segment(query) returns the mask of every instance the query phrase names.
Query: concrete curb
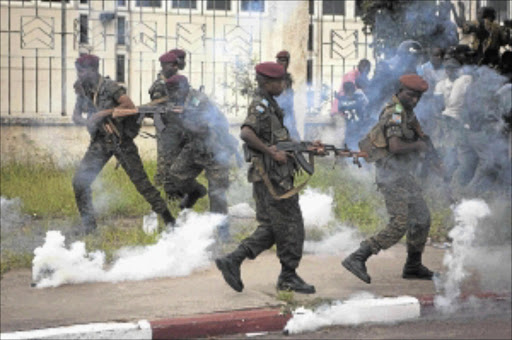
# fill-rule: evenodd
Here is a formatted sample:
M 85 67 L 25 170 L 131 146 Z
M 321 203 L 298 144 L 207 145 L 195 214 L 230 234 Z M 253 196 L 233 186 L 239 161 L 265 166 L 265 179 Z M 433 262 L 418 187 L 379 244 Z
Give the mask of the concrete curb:
M 279 309 L 255 309 L 251 310 L 244 310 L 202 315 L 165 320 L 154 321 L 150 322 L 153 333 L 153 339 L 177 339 L 207 337 L 222 335 L 253 332 L 276 331 L 282 330 L 291 316 L 290 314 L 282 314 Z
M 289 314 L 283 314 L 279 308 L 264 308 L 258 309 L 239 310 L 158 320 L 150 321 L 142 320 L 137 323 L 108 323 L 81 325 L 11 333 L 0 333 L 0 339 L 129 339 L 173 339 L 204 338 L 230 334 L 278 331 L 283 330 L 287 322 L 293 316 Z M 461 295 L 460 302 L 472 297 L 500 301 L 511 299 L 511 294 L 482 292 L 483 293 L 465 294 Z M 427 307 L 433 307 L 435 295 L 415 296 L 422 308 Z

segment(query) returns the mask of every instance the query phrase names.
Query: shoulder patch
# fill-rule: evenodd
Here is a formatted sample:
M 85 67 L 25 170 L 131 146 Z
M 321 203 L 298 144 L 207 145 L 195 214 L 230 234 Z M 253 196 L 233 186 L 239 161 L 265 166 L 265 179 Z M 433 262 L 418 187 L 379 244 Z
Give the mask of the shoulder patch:
M 395 110 L 397 113 L 401 113 L 404 110 L 402 105 L 399 103 L 398 102 L 395 106 Z
M 256 108 L 257 111 L 261 113 L 264 113 L 265 111 L 265 107 L 261 105 L 257 105 Z
M 401 115 L 397 113 L 393 113 L 391 119 L 392 122 L 397 124 L 401 124 Z
M 269 103 L 267 99 L 263 98 L 261 101 L 261 102 L 264 106 L 268 106 Z

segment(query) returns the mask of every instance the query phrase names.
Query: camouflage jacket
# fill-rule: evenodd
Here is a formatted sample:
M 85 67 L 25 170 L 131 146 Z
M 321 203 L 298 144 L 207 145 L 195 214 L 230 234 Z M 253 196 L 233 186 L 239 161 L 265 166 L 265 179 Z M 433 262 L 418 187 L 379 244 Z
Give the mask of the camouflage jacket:
M 408 173 L 412 173 L 416 166 L 418 161 L 418 154 L 415 152 L 404 154 L 396 154 L 389 152 L 389 147 L 388 140 L 392 137 L 397 137 L 406 142 L 412 142 L 418 140 L 421 129 L 419 122 L 413 111 L 409 111 L 404 108 L 395 95 L 392 100 L 386 105 L 380 115 L 378 123 L 374 126 L 365 138 L 360 143 L 361 148 L 368 152 L 371 160 L 376 161 L 377 173 L 377 182 L 383 182 L 396 179 Z M 363 144 L 368 143 L 370 147 Z
M 119 100 L 121 96 L 126 94 L 126 89 L 118 84 L 107 76 L 108 77 L 100 77 L 96 89 L 85 89 L 85 94 L 77 101 L 77 105 L 81 105 L 87 107 L 94 107 L 96 112 L 103 110 L 115 108 L 120 105 Z M 120 133 L 122 138 L 134 138 L 137 136 L 139 129 L 139 124 L 137 124 L 137 115 L 122 117 L 111 119 Z M 91 137 L 97 138 L 106 134 L 101 128 Z
M 229 133 L 229 122 L 215 104 L 203 93 L 194 89 L 190 89 L 183 106 L 184 110 L 181 116 L 181 123 L 188 142 L 194 144 L 194 148 L 198 153 L 213 156 L 216 162 L 227 165 L 232 155 L 237 152 L 238 140 Z
M 284 125 L 284 114 L 272 96 L 260 90 L 256 92 L 248 109 L 248 114 L 241 127 L 248 127 L 252 129 L 260 140 L 267 145 L 275 145 L 277 142 L 290 140 L 290 136 L 288 130 Z M 262 177 L 255 165 L 253 158 L 259 159 L 264 164 L 264 170 L 268 175 L 270 179 L 288 191 L 293 187 L 293 176 L 298 168 L 296 162 L 289 158 L 287 164 L 281 165 L 274 161 L 267 155 L 249 148 L 251 155 L 245 158 L 251 158 L 252 162 L 248 175 L 249 182 L 254 182 L 261 181 Z

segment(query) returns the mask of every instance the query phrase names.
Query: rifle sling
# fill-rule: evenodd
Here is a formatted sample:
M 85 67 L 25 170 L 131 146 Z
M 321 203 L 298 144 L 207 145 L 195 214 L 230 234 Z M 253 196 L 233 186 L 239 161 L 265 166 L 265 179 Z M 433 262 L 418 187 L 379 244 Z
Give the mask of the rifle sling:
M 271 194 L 274 199 L 277 200 L 287 199 L 293 196 L 303 189 L 308 182 L 311 176 L 308 177 L 305 182 L 295 187 L 281 195 L 278 195 L 275 190 L 265 170 L 264 169 L 263 164 L 261 159 L 257 157 L 253 157 L 253 163 L 262 178 L 265 185 Z

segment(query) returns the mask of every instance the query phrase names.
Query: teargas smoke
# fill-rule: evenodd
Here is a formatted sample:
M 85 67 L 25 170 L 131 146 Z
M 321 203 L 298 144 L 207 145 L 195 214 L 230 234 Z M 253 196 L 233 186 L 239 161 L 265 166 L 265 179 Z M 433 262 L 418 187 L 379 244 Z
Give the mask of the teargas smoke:
M 323 193 L 316 189 L 308 187 L 300 197 L 299 202 L 303 215 L 305 228 L 310 231 L 315 229 L 322 230 L 326 230 L 318 241 L 305 241 L 304 247 L 304 251 L 308 253 L 327 255 L 338 255 L 356 249 L 362 239 L 356 228 L 345 226 L 335 222 L 333 200 L 334 202 L 332 187 L 327 193 Z
M 326 194 L 319 191 L 319 190 L 308 187 L 299 198 L 299 204 L 303 213 L 304 223 L 306 228 L 327 226 L 334 219 L 333 208 L 333 194 L 332 189 Z
M 42 246 L 35 249 L 34 254 L 32 273 L 33 282 L 37 288 L 57 287 L 63 284 L 72 284 L 88 282 L 115 282 L 129 280 L 143 280 L 158 277 L 174 277 L 187 276 L 195 270 L 206 267 L 210 264 L 210 252 L 209 248 L 215 241 L 214 236 L 216 228 L 225 221 L 226 215 L 208 213 L 200 214 L 190 211 L 185 211 L 180 214 L 177 220 L 175 229 L 164 232 L 156 244 L 144 247 L 135 247 L 123 248 L 116 253 L 117 259 L 109 269 L 105 269 L 105 254 L 100 251 L 87 253 L 84 242 L 75 242 L 68 247 L 65 244 L 65 237 L 58 231 L 49 231 L 46 236 L 45 242 Z
M 453 240 L 451 250 L 445 254 L 443 263 L 447 268 L 447 273 L 442 277 L 435 280 L 436 287 L 444 293 L 435 297 L 434 302 L 435 307 L 443 312 L 450 313 L 456 311 L 458 307 L 457 299 L 460 295 L 461 291 L 461 284 L 468 275 L 469 271 L 464 259 L 473 251 L 476 232 L 480 222 L 484 217 L 488 216 L 491 212 L 487 204 L 483 200 L 475 199 L 471 200 L 463 200 L 454 210 L 456 224 L 454 228 L 450 231 L 449 235 Z
M 403 296 L 391 298 L 383 298 L 374 296 L 370 293 L 366 292 L 362 292 L 352 297 L 345 301 L 335 301 L 330 304 L 325 304 L 313 310 L 302 307 L 297 308 L 293 313 L 292 317 L 287 323 L 284 329 L 285 334 L 295 334 L 314 331 L 323 327 L 337 325 L 356 325 L 370 322 L 387 323 L 420 317 L 420 306 L 417 299 L 409 296 Z

